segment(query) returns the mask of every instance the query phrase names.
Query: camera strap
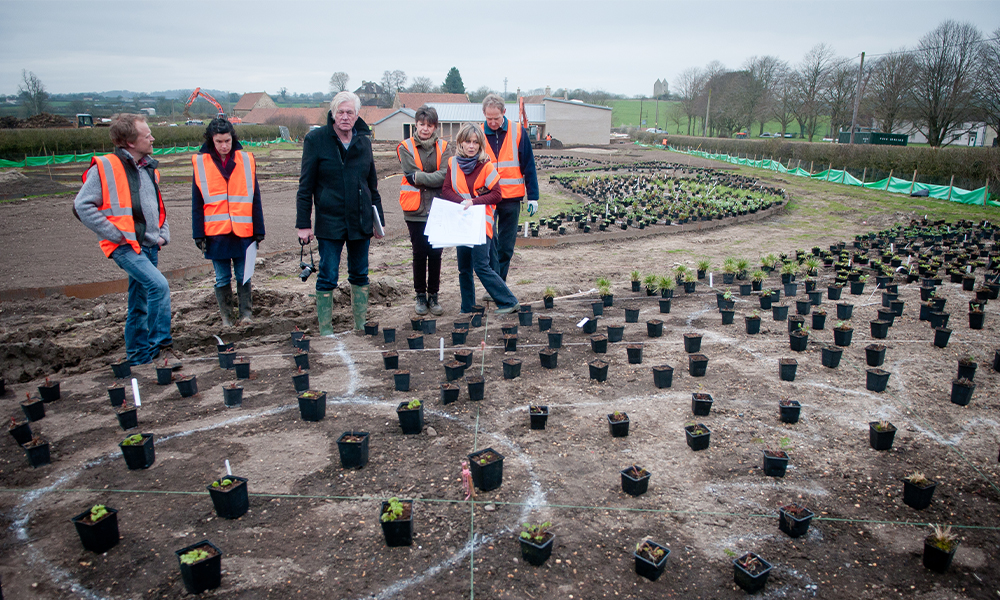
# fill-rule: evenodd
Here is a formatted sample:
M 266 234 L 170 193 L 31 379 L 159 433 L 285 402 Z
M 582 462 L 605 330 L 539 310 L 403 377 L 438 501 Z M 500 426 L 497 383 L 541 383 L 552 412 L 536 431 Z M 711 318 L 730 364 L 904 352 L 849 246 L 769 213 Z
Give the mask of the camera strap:
M 302 244 L 300 239 L 300 264 L 304 264 L 304 251 L 306 246 L 308 245 L 310 250 L 310 261 L 309 265 L 313 272 L 315 272 L 316 268 L 314 260 L 313 248 L 312 248 L 311 244 Z

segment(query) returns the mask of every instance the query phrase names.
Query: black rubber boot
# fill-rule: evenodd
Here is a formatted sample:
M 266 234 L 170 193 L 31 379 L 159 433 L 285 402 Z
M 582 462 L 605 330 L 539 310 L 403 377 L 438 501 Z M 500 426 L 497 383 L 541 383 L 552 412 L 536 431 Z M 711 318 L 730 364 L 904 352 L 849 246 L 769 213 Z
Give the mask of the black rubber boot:
M 440 305 L 438 301 L 438 293 L 427 294 L 427 305 L 431 313 L 436 316 L 439 316 L 443 314 L 443 309 Z
M 428 313 L 428 309 L 427 294 L 421 293 L 416 295 L 415 306 L 415 311 L 417 315 L 425 315 Z

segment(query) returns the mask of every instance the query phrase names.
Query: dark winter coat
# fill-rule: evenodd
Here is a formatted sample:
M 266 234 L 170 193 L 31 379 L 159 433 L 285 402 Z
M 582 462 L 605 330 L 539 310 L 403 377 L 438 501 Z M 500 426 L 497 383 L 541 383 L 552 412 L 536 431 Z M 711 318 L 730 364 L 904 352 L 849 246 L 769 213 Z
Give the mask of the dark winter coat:
M 356 121 L 350 144 L 345 148 L 333 129 L 332 115 L 328 112 L 326 125 L 308 133 L 304 140 L 299 187 L 296 198 L 296 229 L 306 229 L 312 227 L 315 237 L 336 240 L 358 240 L 373 237 L 373 206 L 377 208 L 381 224 L 385 223 L 381 200 L 377 187 L 377 178 L 371 144 L 371 130 L 361 118 Z M 315 225 L 310 221 L 315 204 Z
M 206 238 L 206 246 L 204 254 L 206 259 L 219 260 L 245 257 L 247 246 L 256 241 L 262 241 L 265 235 L 262 206 L 259 184 L 255 177 L 252 211 L 253 236 L 246 238 L 242 238 L 232 233 L 215 236 L 206 236 L 204 226 L 204 198 L 193 176 L 192 189 L 192 227 L 194 239 Z M 202 154 L 210 154 L 216 166 L 228 182 L 236 166 L 231 154 L 244 149 L 237 139 L 233 144 L 228 162 L 224 166 L 213 144 L 205 143 L 198 151 Z

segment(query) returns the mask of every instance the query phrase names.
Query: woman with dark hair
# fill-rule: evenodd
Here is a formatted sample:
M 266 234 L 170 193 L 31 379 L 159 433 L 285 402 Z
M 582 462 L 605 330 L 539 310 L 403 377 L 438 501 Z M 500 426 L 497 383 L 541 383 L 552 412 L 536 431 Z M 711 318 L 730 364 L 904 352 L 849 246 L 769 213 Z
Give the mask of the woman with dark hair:
M 251 244 L 263 242 L 265 233 L 260 193 L 256 172 L 256 166 L 253 154 L 243 151 L 234 128 L 225 118 L 217 117 L 210 122 L 204 134 L 204 143 L 198 154 L 192 156 L 194 174 L 192 188 L 192 226 L 195 243 L 207 259 L 212 260 L 215 272 L 215 294 L 224 326 L 232 326 L 232 296 L 231 279 L 235 274 L 238 299 L 238 319 L 248 323 L 252 316 L 250 280 L 243 283 L 246 253 Z

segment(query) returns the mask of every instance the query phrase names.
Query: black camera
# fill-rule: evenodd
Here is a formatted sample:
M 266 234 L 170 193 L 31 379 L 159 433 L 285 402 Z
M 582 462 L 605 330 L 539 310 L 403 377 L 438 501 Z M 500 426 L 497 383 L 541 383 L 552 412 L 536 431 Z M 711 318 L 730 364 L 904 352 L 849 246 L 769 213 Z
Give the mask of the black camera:
M 301 270 L 298 276 L 303 283 L 307 281 L 310 276 L 317 270 L 314 260 L 313 251 L 310 244 L 310 263 L 304 263 L 304 250 L 307 243 L 302 243 L 300 238 L 300 258 L 299 269 Z

